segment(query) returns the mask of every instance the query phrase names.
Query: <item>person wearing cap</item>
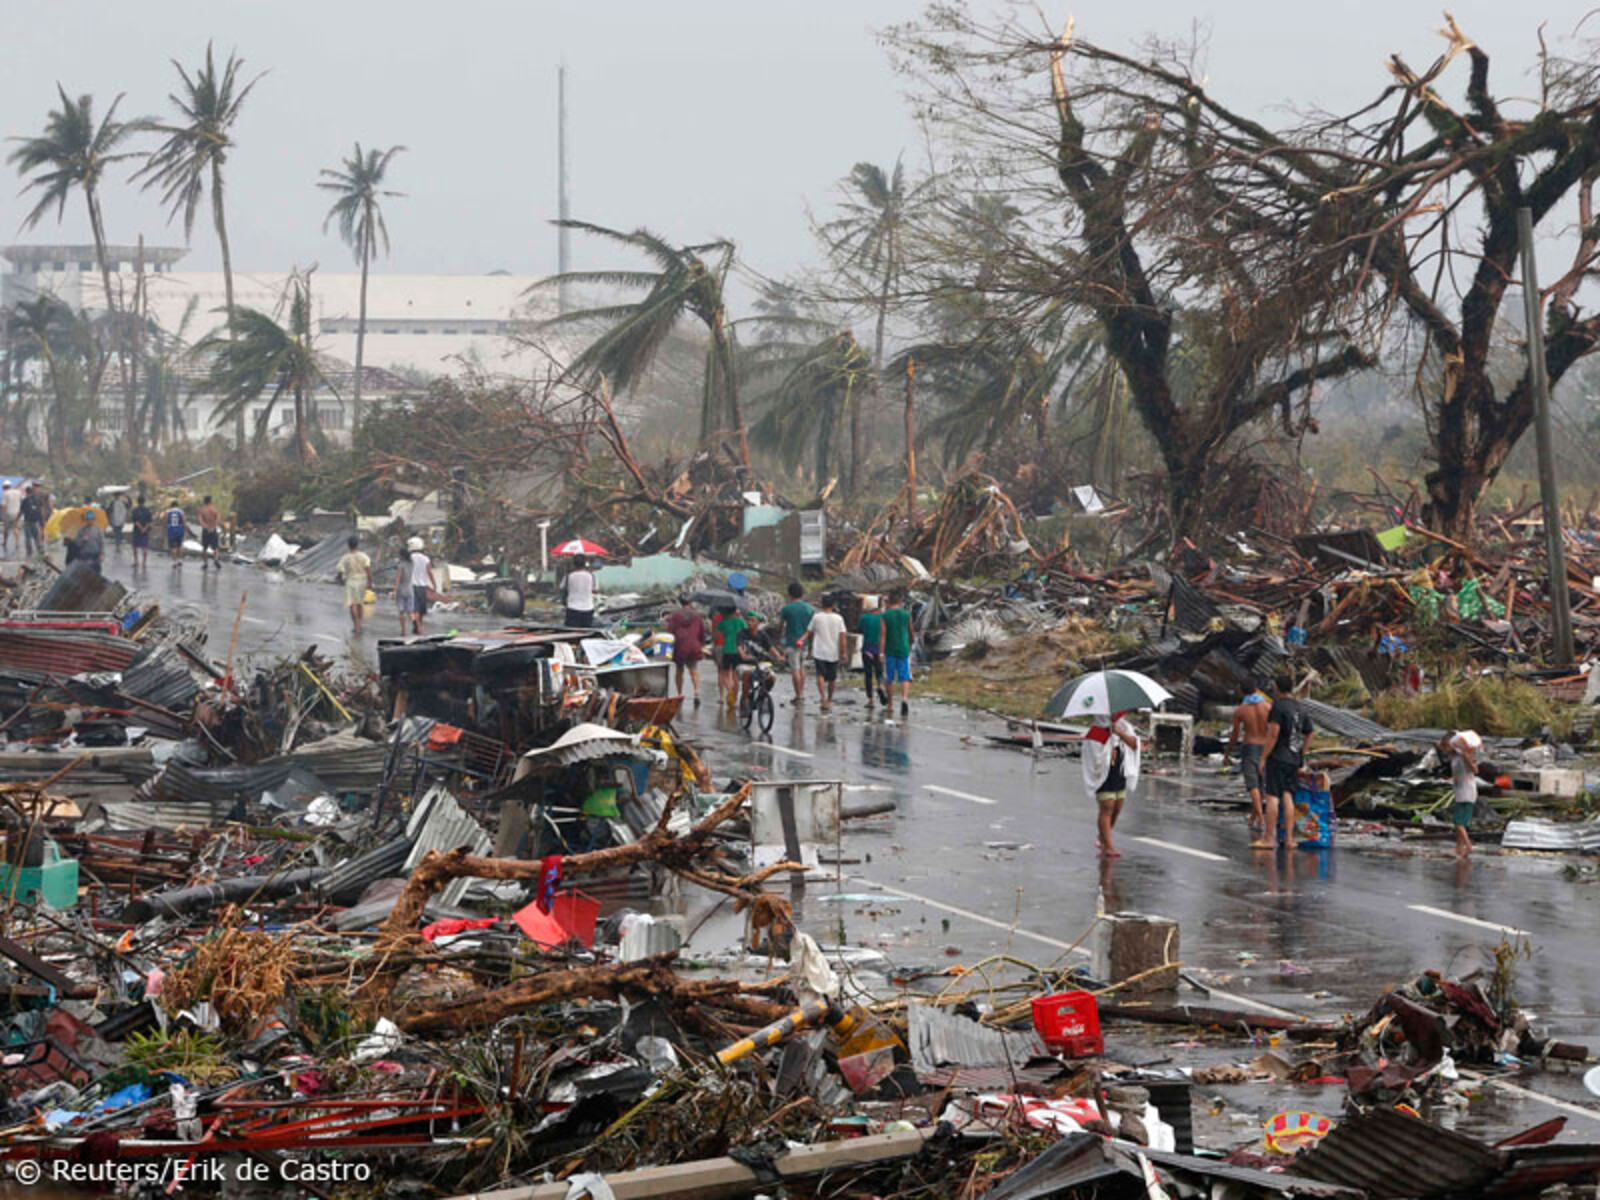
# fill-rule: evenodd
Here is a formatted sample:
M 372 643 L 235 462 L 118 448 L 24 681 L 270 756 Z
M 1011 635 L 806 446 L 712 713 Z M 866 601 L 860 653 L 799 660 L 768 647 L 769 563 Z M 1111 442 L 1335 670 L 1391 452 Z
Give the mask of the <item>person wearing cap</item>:
M 84 513 L 82 525 L 74 540 L 74 561 L 83 563 L 96 573 L 100 575 L 104 549 L 104 536 L 97 519 L 97 511 L 91 508 Z
M 437 586 L 436 577 L 422 539 L 414 536 L 408 542 L 412 604 L 410 615 L 414 633 L 420 635 L 423 631 L 423 620 L 428 610 L 431 589 L 436 590 Z

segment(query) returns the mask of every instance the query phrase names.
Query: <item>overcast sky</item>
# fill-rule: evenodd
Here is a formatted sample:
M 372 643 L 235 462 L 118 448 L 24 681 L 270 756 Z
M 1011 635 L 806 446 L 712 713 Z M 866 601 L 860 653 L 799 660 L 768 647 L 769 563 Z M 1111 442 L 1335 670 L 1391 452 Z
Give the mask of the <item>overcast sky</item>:
M 393 167 L 394 184 L 408 195 L 387 205 L 393 253 L 385 269 L 413 272 L 552 272 L 555 266 L 556 64 L 568 61 L 573 211 L 581 219 L 626 227 L 646 223 L 676 241 L 731 236 L 754 268 L 777 276 L 809 260 L 806 203 L 825 208 L 834 183 L 857 160 L 922 159 L 910 109 L 876 31 L 920 14 L 923 0 L 453 0 L 142 0 L 6 0 L 0 116 L 7 136 L 37 132 L 60 84 L 106 103 L 122 90 L 125 114 L 165 114 L 175 76 L 169 58 L 195 64 L 212 38 L 223 55 L 236 46 L 251 71 L 268 69 L 241 119 L 229 177 L 235 267 L 269 272 L 319 261 L 324 270 L 348 270 L 349 252 L 320 229 L 328 197 L 314 188 L 319 167 L 336 165 L 352 144 L 409 146 Z M 1332 107 L 1371 95 L 1387 81 L 1385 58 L 1398 50 L 1420 69 L 1440 50 L 1441 5 L 1416 0 L 1348 0 L 1343 5 L 1286 0 L 1099 0 L 1067 6 L 1044 1 L 1049 19 L 1075 12 L 1079 34 L 1103 45 L 1129 47 L 1148 31 L 1180 36 L 1199 21 L 1207 28 L 1211 89 L 1237 107 L 1260 113 L 1286 103 Z M 1451 7 L 1463 29 L 1496 58 L 1499 93 L 1532 95 L 1537 24 L 1547 20 L 1552 38 L 1570 33 L 1595 0 L 1458 0 Z M 182 242 L 159 208 L 118 180 L 105 193 L 108 234 L 115 241 Z M 49 218 L 30 234 L 15 233 L 27 208 L 7 167 L 0 193 L 0 240 L 88 240 L 80 202 L 59 230 Z M 204 216 L 185 266 L 204 270 L 220 263 Z

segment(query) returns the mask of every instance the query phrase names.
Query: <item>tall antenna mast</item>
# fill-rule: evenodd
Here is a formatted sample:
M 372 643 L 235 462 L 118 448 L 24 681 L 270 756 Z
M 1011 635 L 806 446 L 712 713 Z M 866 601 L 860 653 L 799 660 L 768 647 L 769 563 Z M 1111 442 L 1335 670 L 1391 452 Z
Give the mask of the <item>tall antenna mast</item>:
M 566 66 L 563 60 L 558 66 L 558 213 L 561 224 L 558 233 L 558 273 L 564 277 L 570 270 L 570 230 L 565 224 L 571 217 L 570 210 L 567 139 Z M 568 311 L 568 286 L 564 279 L 558 286 L 558 308 L 561 313 Z

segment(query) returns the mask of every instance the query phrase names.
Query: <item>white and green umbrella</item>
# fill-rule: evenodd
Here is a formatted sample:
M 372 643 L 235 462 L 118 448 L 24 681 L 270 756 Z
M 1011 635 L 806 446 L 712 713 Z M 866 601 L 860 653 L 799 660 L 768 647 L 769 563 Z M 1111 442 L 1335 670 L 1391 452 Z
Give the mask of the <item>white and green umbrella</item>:
M 1121 670 L 1103 670 L 1086 674 L 1065 682 L 1045 705 L 1045 715 L 1065 718 L 1107 716 L 1123 711 L 1155 708 L 1173 697 L 1161 684 L 1138 672 Z

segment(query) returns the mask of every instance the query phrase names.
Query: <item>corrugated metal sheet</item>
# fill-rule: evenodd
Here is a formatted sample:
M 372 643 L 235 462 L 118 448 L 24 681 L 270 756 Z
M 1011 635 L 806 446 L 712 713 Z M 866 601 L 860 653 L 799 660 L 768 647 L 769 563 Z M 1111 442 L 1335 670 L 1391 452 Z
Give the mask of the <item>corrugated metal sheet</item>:
M 124 671 L 140 652 L 141 646 L 130 639 L 93 630 L 31 629 L 13 624 L 0 627 L 0 670 L 28 675 L 36 679 L 48 674 L 59 678 L 86 673 Z
M 1022 1068 L 1031 1058 L 1048 1056 L 1049 1052 L 1035 1031 L 1013 1032 L 986 1027 L 971 1019 L 928 1005 L 913 1003 L 908 1005 L 908 1029 L 907 1046 L 917 1072 L 951 1066 Z
M 402 875 L 413 845 L 412 838 L 403 836 L 346 860 L 335 867 L 319 883 L 318 890 L 335 904 L 354 904 L 366 888 L 379 879 Z
M 1296 1159 L 1290 1169 L 1297 1175 L 1363 1190 L 1374 1200 L 1394 1200 L 1479 1194 L 1500 1169 L 1500 1154 L 1475 1140 L 1389 1108 L 1377 1108 L 1340 1123 L 1330 1134 Z
M 518 776 L 552 765 L 564 767 L 595 759 L 624 755 L 647 761 L 654 757 L 654 752 L 640 748 L 637 736 L 594 723 L 583 723 L 565 732 L 552 745 L 528 751 L 522 756 L 524 767 L 519 767 Z
M 74 563 L 63 571 L 36 606 L 41 610 L 58 613 L 114 613 L 127 596 L 127 590 L 121 583 L 109 578 L 81 563 Z
M 119 690 L 126 696 L 175 712 L 187 712 L 199 691 L 199 684 L 185 659 L 170 646 L 155 646 L 140 654 L 123 673 Z
M 292 577 L 320 580 L 331 579 L 339 560 L 345 554 L 348 536 L 358 532 L 353 526 L 327 535 L 310 547 L 294 557 L 283 569 Z
M 480 824 L 460 806 L 448 789 L 435 785 L 413 812 L 406 833 L 413 843 L 402 869 L 409 874 L 427 853 L 434 850 L 447 851 L 466 846 L 475 855 L 486 856 L 492 853 L 493 842 Z M 440 894 L 440 901 L 447 905 L 457 904 L 472 881 L 469 877 L 452 880 Z
M 1502 845 L 1507 848 L 1567 851 L 1600 852 L 1600 817 L 1593 817 L 1586 821 L 1560 823 L 1538 818 L 1517 819 L 1508 823 L 1503 834 Z
M 1313 700 L 1308 699 L 1298 701 L 1317 728 L 1341 737 L 1371 742 L 1393 742 L 1403 736 L 1357 713 Z
M 347 734 L 339 734 L 295 748 L 290 754 L 272 761 L 304 766 L 319 777 L 335 792 L 372 793 L 381 785 L 389 749 L 386 743 L 372 741 Z
M 109 830 L 140 831 L 154 828 L 172 830 L 182 827 L 199 828 L 222 824 L 233 808 L 233 800 L 138 799 L 130 801 L 103 801 L 102 806 Z

